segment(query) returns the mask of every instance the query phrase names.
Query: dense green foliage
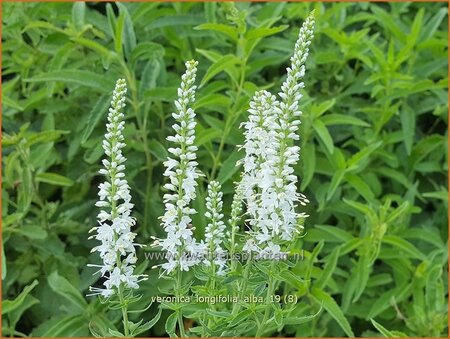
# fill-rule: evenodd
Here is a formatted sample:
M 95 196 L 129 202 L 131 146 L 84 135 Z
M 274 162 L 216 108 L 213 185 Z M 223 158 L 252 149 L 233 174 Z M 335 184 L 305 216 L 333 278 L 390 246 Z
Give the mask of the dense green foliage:
M 301 189 L 311 201 L 307 208 L 306 234 L 298 248 L 304 249 L 304 258 L 286 276 L 284 290 L 299 297 L 294 313 L 301 318 L 319 313 L 304 323 L 295 317 L 285 320 L 281 335 L 302 337 L 315 336 L 447 336 L 448 191 L 447 187 L 448 65 L 448 20 L 446 3 L 312 3 L 239 3 L 233 15 L 231 4 L 201 3 L 3 3 L 2 96 L 2 233 L 3 335 L 64 336 L 90 336 L 89 325 L 107 328 L 120 327 L 120 312 L 110 310 L 96 298 L 86 298 L 87 288 L 99 278 L 85 264 L 99 260 L 90 250 L 96 242 L 86 239 L 96 217 L 96 198 L 106 112 L 115 80 L 124 76 L 129 86 L 126 135 L 127 174 L 136 208 L 138 243 L 150 243 L 150 236 L 163 234 L 157 218 L 162 215 L 162 162 L 167 157 L 165 137 L 170 134 L 172 104 L 186 60 L 194 58 L 199 61 L 199 88 L 197 97 L 199 166 L 206 175 L 199 189 L 194 220 L 198 237 L 204 232 L 204 199 L 207 180 L 217 177 L 224 189 L 225 209 L 229 213 L 234 183 L 240 176 L 235 163 L 242 155 L 237 146 L 244 142 L 239 125 L 245 118 L 249 100 L 256 89 L 279 89 L 303 18 L 315 7 L 317 26 L 308 64 L 302 108 L 300 177 Z M 138 270 L 151 276 L 139 290 L 147 300 L 167 284 L 144 256 L 141 250 Z M 163 312 L 160 320 L 146 335 L 164 336 L 167 313 Z M 156 303 L 142 315 L 147 322 L 158 311 Z

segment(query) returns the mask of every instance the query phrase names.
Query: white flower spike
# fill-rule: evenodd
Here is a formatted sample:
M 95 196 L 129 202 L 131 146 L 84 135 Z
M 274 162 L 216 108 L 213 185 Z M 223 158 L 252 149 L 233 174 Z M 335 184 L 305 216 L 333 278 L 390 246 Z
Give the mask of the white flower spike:
M 314 20 L 313 12 L 306 20 L 301 28 L 291 61 L 291 65 L 287 70 L 287 77 L 281 88 L 279 101 L 267 91 L 260 91 L 255 94 L 250 105 L 248 121 L 242 125 L 246 128 L 244 147 L 246 154 L 242 161 L 244 168 L 242 179 L 240 184 L 247 207 L 248 220 L 252 229 L 244 250 L 257 252 L 261 255 L 271 255 L 275 256 L 284 254 L 278 244 L 282 241 L 290 241 L 303 227 L 298 221 L 307 216 L 303 213 L 298 213 L 294 210 L 298 204 L 304 205 L 310 201 L 302 194 L 297 193 L 297 177 L 294 173 L 294 165 L 298 162 L 300 147 L 294 145 L 294 141 L 299 139 L 297 133 L 300 122 L 298 118 L 302 113 L 298 107 L 298 102 L 302 96 L 299 90 L 305 86 L 301 80 L 305 73 L 305 64 L 309 51 L 309 46 L 313 37 Z
M 102 277 L 106 278 L 103 284 L 106 288 L 89 288 L 93 295 L 100 294 L 108 298 L 116 293 L 121 285 L 125 288 L 135 289 L 139 287 L 138 282 L 146 279 L 145 275 L 133 275 L 136 261 L 136 246 L 143 246 L 134 243 L 135 233 L 131 232 L 131 227 L 135 225 L 135 220 L 131 215 L 133 205 L 131 201 L 130 188 L 124 174 L 126 158 L 122 154 L 122 149 L 125 145 L 122 133 L 125 123 L 122 111 L 125 106 L 126 85 L 125 80 L 119 79 L 116 84 L 107 119 L 107 132 L 103 141 L 103 147 L 107 158 L 102 160 L 104 168 L 100 169 L 99 173 L 106 176 L 107 180 L 99 185 L 99 199 L 95 205 L 101 208 L 98 218 L 99 226 L 92 228 L 90 232 L 96 231 L 96 234 L 90 237 L 98 240 L 102 243 L 91 250 L 93 252 L 97 251 L 103 261 L 103 265 L 87 265 L 93 267 L 98 267 Z
M 176 122 L 173 126 L 176 135 L 167 137 L 168 141 L 172 142 L 175 146 L 167 150 L 173 155 L 164 162 L 166 169 L 163 175 L 169 178 L 169 182 L 163 187 L 170 192 L 164 195 L 164 200 L 166 212 L 161 218 L 163 227 L 167 234 L 167 238 L 163 240 L 155 240 L 154 246 L 160 246 L 166 253 L 167 263 L 162 264 L 163 272 L 169 274 L 179 267 L 182 270 L 188 271 L 190 267 L 198 263 L 197 255 L 200 248 L 193 236 L 192 220 L 190 216 L 197 212 L 188 205 L 195 199 L 197 182 L 196 181 L 201 174 L 197 169 L 196 154 L 197 148 L 194 144 L 195 138 L 195 111 L 189 107 L 195 100 L 195 81 L 198 61 L 186 61 L 186 71 L 183 75 L 181 85 L 178 91 L 178 98 L 175 102 L 176 112 L 172 114 Z
M 222 200 L 223 194 L 221 191 L 221 185 L 216 181 L 211 181 L 208 186 L 208 195 L 206 198 L 206 207 L 207 211 L 205 215 L 209 222 L 205 229 L 206 253 L 207 257 L 204 263 L 208 266 L 214 264 L 215 270 L 215 274 L 220 275 L 225 275 L 226 264 L 225 251 L 223 247 L 223 243 L 225 238 L 225 224 L 222 220 L 224 215 L 222 213 L 223 204 Z

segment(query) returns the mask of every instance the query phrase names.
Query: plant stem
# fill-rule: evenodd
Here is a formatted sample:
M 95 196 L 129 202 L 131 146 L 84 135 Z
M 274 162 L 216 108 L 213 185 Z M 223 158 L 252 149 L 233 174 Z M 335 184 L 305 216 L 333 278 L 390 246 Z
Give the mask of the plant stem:
M 240 303 L 244 298 L 245 290 L 246 292 L 248 278 L 252 264 L 251 258 L 251 254 L 250 254 L 246 262 L 246 264 L 243 276 L 243 280 L 241 288 L 239 292 L 239 298 L 237 303 L 235 303 L 232 312 L 233 316 L 234 315 L 238 313 L 240 309 Z
M 179 327 L 180 333 L 180 337 L 182 338 L 186 338 L 183 319 L 181 310 L 179 307 L 176 312 L 177 312 L 178 318 Z M 176 288 L 176 289 L 175 293 L 177 298 L 179 298 L 181 293 L 181 286 L 182 280 L 181 282 L 182 274 L 182 273 L 180 269 L 178 267 L 177 271 Z
M 264 314 L 263 319 L 259 325 L 257 330 L 256 337 L 260 337 L 262 333 L 261 332 L 263 331 L 269 315 L 271 306 L 270 299 L 272 297 L 274 288 L 274 280 L 272 274 L 272 273 L 274 266 L 274 261 L 272 261 L 270 266 L 268 280 L 269 280 L 268 285 L 268 287 L 266 297 L 266 306 Z
M 124 334 L 125 337 L 129 337 L 130 335 L 129 331 L 128 324 L 127 306 L 124 301 L 123 290 L 123 285 L 121 284 L 118 291 L 118 294 L 121 305 L 122 314 L 123 318 Z
M 209 294 L 213 293 L 213 297 L 215 297 L 215 277 L 216 271 L 214 262 L 212 262 L 211 267 L 211 274 L 212 278 L 208 279 L 211 281 L 209 281 L 210 292 Z M 214 317 L 210 315 L 208 321 L 208 326 L 210 329 L 212 325 L 215 321 L 215 319 Z M 211 308 L 214 312 L 216 310 L 214 302 L 212 305 L 211 303 Z

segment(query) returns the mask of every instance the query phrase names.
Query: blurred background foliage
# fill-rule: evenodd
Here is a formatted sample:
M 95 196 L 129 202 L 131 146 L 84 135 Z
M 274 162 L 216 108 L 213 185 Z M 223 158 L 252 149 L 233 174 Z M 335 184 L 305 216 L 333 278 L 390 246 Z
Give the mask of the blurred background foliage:
M 162 215 L 162 162 L 167 157 L 165 137 L 170 134 L 172 104 L 187 59 L 199 60 L 199 89 L 195 108 L 198 113 L 197 140 L 200 167 L 207 179 L 216 178 L 223 184 L 227 212 L 239 170 L 234 164 L 242 155 L 237 146 L 244 142 L 239 125 L 245 119 L 249 100 L 257 89 L 279 89 L 302 21 L 312 9 L 316 9 L 317 27 L 307 67 L 305 95 L 302 101 L 301 160 L 297 168 L 302 191 L 309 197 L 307 233 L 299 247 L 304 249 L 305 258 L 292 270 L 304 283 L 295 283 L 291 291 L 299 297 L 298 316 L 322 312 L 306 324 L 285 326 L 279 336 L 447 336 L 448 191 L 447 186 L 448 142 L 448 20 L 446 3 L 238 3 L 157 3 L 3 3 L 2 68 L 2 292 L 3 336 L 88 336 L 88 323 L 112 328 L 119 323 L 119 313 L 110 312 L 95 298 L 85 298 L 87 288 L 99 278 L 85 264 L 99 260 L 89 252 L 96 242 L 87 240 L 89 230 L 95 223 L 97 209 L 93 206 L 96 198 L 106 112 L 115 80 L 124 76 L 129 86 L 126 135 L 127 177 L 131 184 L 140 243 L 150 243 L 150 236 L 163 234 L 157 217 Z M 151 275 L 140 291 L 148 298 L 157 294 L 162 283 L 141 251 L 139 270 Z M 198 238 L 203 235 L 205 184 L 199 186 L 195 220 Z M 151 332 L 142 335 L 165 336 L 163 318 Z M 147 321 L 156 311 L 156 304 L 143 315 Z

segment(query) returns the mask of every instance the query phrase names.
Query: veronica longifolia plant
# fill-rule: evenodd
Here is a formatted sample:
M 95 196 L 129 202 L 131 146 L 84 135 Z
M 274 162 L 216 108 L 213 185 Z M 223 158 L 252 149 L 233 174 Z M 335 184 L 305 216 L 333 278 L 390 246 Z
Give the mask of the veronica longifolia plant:
M 249 105 L 248 118 L 243 124 L 245 142 L 241 147 L 245 152 L 244 158 L 237 163 L 243 167 L 241 178 L 236 185 L 228 225 L 224 221 L 221 185 L 213 178 L 209 181 L 205 206 L 206 223 L 204 240 L 195 240 L 192 216 L 197 211 L 192 207 L 201 173 L 197 168 L 195 137 L 195 113 L 192 107 L 195 101 L 197 61 L 187 61 L 175 105 L 173 135 L 166 138 L 172 145 L 167 151 L 171 154 L 164 163 L 166 181 L 164 198 L 165 212 L 160 221 L 166 236 L 160 239 L 154 237 L 153 246 L 164 252 L 165 260 L 153 268 L 159 268 L 159 277 L 173 282 L 163 292 L 175 297 L 162 303 L 158 314 L 147 327 L 157 322 L 162 308 L 172 310 L 166 321 L 165 329 L 170 336 L 259 336 L 284 327 L 283 319 L 290 316 L 297 309 L 274 301 L 273 297 L 282 280 L 282 274 L 290 274 L 287 256 L 303 229 L 303 222 L 307 215 L 297 209 L 308 203 L 308 199 L 297 190 L 297 177 L 294 173 L 294 167 L 299 159 L 300 147 L 294 143 L 300 138 L 297 133 L 301 114 L 299 103 L 309 48 L 313 35 L 314 19 L 311 14 L 301 27 L 286 78 L 277 96 L 264 90 L 255 93 Z M 130 229 L 136 221 L 130 216 L 132 207 L 129 187 L 124 177 L 124 158 L 120 150 L 124 147 L 122 132 L 124 126 L 122 109 L 125 101 L 125 82 L 118 80 L 109 115 L 104 147 L 108 159 L 103 160 L 104 169 L 99 172 L 107 176 L 107 181 L 100 185 L 99 200 L 96 205 L 101 208 L 96 237 L 102 244 L 94 248 L 103 260 L 99 270 L 106 279 L 103 288 L 92 288 L 93 293 L 107 297 L 118 296 L 118 305 L 122 308 L 125 336 L 135 334 L 129 328 L 140 327 L 128 321 L 125 291 L 138 288 L 138 282 L 146 278 L 133 273 L 136 257 L 134 234 Z M 196 325 L 186 330 L 184 316 L 194 319 Z M 201 284 L 184 281 L 184 274 L 194 275 Z M 181 298 L 209 298 L 196 302 L 182 303 Z M 239 251 L 246 256 L 245 260 L 238 260 Z M 260 298 L 256 300 L 248 299 L 249 295 Z
M 125 124 L 123 110 L 125 106 L 126 94 L 127 90 L 125 80 L 119 79 L 116 84 L 107 118 L 108 122 L 106 126 L 107 132 L 103 141 L 103 148 L 106 156 L 102 161 L 103 167 L 98 172 L 107 178 L 99 187 L 98 200 L 95 205 L 101 209 L 98 215 L 98 225 L 89 231 L 96 233 L 90 237 L 100 241 L 100 245 L 93 248 L 91 252 L 98 252 L 103 262 L 102 264 L 91 264 L 87 266 L 99 268 L 98 272 L 104 279 L 103 288 L 90 287 L 91 295 L 101 295 L 115 308 L 121 308 L 123 320 L 124 336 L 134 336 L 146 330 L 149 324 L 141 326 L 128 320 L 128 305 L 139 299 L 132 296 L 132 290 L 139 288 L 139 282 L 147 279 L 146 275 L 134 273 L 137 260 L 136 247 L 144 246 L 134 242 L 136 235 L 130 228 L 135 225 L 135 219 L 131 216 L 132 208 L 130 188 L 124 174 L 126 158 L 122 155 L 122 150 L 125 146 L 123 132 Z M 120 335 L 122 334 L 109 328 L 109 335 Z M 99 335 L 95 330 L 91 328 L 93 334 Z

